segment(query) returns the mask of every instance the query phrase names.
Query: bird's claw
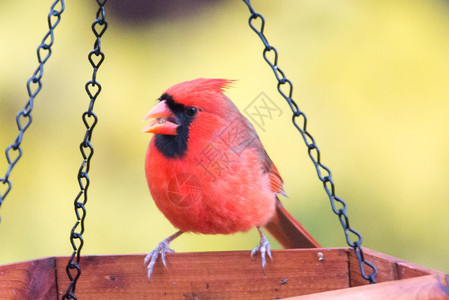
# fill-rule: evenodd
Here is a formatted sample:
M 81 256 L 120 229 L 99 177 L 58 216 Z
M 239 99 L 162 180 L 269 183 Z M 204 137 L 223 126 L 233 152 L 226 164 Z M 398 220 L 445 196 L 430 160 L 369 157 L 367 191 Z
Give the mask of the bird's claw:
M 169 248 L 169 245 L 170 241 L 165 240 L 161 242 L 160 242 L 157 247 L 146 256 L 144 260 L 144 265 L 148 264 L 147 268 L 148 270 L 147 274 L 148 278 L 148 282 L 149 281 L 155 264 L 158 257 L 159 257 L 159 252 L 161 256 L 161 260 L 166 268 L 166 253 L 171 253 L 175 252 L 174 250 Z
M 253 257 L 254 254 L 258 252 L 260 252 L 261 256 L 263 273 L 264 271 L 265 273 L 264 267 L 265 269 L 266 263 L 266 253 L 272 260 L 271 249 L 269 242 L 265 236 L 262 236 L 260 240 L 260 241 L 259 245 L 252 249 L 251 253 L 251 257 Z

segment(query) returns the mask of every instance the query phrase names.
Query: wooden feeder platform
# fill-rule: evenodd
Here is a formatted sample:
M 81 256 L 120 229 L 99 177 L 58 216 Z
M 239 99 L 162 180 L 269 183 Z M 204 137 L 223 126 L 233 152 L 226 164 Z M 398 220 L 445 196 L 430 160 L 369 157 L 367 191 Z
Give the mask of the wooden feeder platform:
M 351 248 L 316 248 L 314 249 L 298 249 L 272 250 L 273 260 L 268 260 L 264 275 L 261 267 L 259 254 L 252 259 L 248 251 L 182 253 L 167 254 L 167 269 L 158 260 L 149 283 L 143 263 L 144 255 L 81 256 L 82 274 L 77 283 L 76 292 L 77 299 L 281 299 L 428 299 L 449 299 L 449 275 L 364 248 L 365 258 L 378 268 L 377 284 L 370 285 L 361 277 L 358 262 Z M 61 299 L 69 283 L 65 269 L 69 257 L 48 257 L 39 259 L 0 266 L 0 299 Z

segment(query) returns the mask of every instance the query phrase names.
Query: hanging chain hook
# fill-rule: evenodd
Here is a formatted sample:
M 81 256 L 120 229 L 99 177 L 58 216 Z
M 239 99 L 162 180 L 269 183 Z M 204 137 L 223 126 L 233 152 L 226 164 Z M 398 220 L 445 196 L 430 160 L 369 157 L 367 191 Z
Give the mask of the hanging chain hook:
M 101 49 L 101 38 L 105 32 L 108 25 L 105 19 L 105 11 L 104 6 L 108 0 L 97 0 L 99 8 L 96 14 L 96 18 L 91 27 L 92 31 L 96 37 L 93 50 L 88 55 L 88 59 L 93 69 L 92 79 L 87 82 L 85 86 L 86 92 L 90 99 L 88 109 L 82 115 L 82 119 L 86 129 L 84 137 L 80 145 L 80 151 L 83 159 L 77 175 L 80 190 L 74 201 L 74 208 L 76 217 L 76 221 L 70 232 L 70 242 L 73 250 L 66 267 L 66 272 L 70 282 L 66 292 L 63 296 L 63 299 L 77 299 L 75 295 L 76 284 L 81 274 L 80 261 L 81 253 L 84 243 L 83 234 L 85 229 L 86 205 L 88 199 L 87 193 L 90 183 L 90 179 L 88 175 L 90 168 L 90 164 L 94 151 L 91 141 L 93 130 L 99 119 L 93 111 L 94 104 L 101 91 L 102 87 L 96 78 L 98 70 L 104 60 L 105 56 Z
M 52 53 L 52 49 L 51 48 L 54 42 L 54 30 L 60 22 L 62 13 L 65 9 L 65 4 L 64 0 L 56 0 L 51 6 L 50 11 L 47 17 L 49 30 L 45 35 L 37 49 L 37 57 L 39 65 L 32 75 L 28 80 L 26 85 L 29 99 L 25 105 L 23 110 L 18 113 L 16 117 L 16 121 L 19 133 L 14 142 L 7 147 L 5 151 L 8 167 L 5 176 L 0 178 L 0 207 L 8 194 L 12 188 L 12 184 L 9 178 L 12 170 L 22 156 L 23 151 L 22 150 L 21 145 L 25 131 L 28 129 L 32 121 L 31 113 L 34 105 L 34 100 L 42 88 L 42 84 L 41 80 L 43 76 L 44 69 L 44 65 L 49 59 Z
M 308 149 L 308 153 L 316 169 L 317 174 L 329 198 L 333 212 L 338 216 L 345 234 L 347 244 L 353 249 L 360 266 L 361 274 L 363 278 L 371 283 L 375 283 L 375 278 L 377 274 L 377 268 L 371 263 L 364 259 L 363 249 L 361 248 L 362 240 L 362 235 L 350 227 L 347 212 L 347 206 L 345 202 L 335 194 L 335 186 L 330 169 L 321 163 L 321 156 L 320 151 L 313 137 L 307 130 L 307 117 L 298 107 L 292 98 L 293 88 L 291 81 L 286 78 L 285 73 L 281 70 L 277 64 L 278 60 L 278 53 L 276 49 L 270 45 L 264 33 L 265 21 L 264 17 L 260 14 L 256 13 L 249 0 L 242 0 L 250 10 L 249 25 L 252 30 L 259 36 L 265 47 L 263 51 L 263 57 L 272 70 L 278 82 L 277 87 L 278 91 L 287 102 L 292 111 L 292 120 L 293 124 L 300 133 Z M 372 271 L 367 275 L 365 268 L 367 265 Z M 355 236 L 357 240 L 351 241 L 350 235 Z M 268 56 L 269 51 L 274 53 L 269 54 L 273 57 L 271 60 Z M 302 126 L 298 125 L 298 120 L 302 120 Z M 337 209 L 337 204 L 341 207 Z

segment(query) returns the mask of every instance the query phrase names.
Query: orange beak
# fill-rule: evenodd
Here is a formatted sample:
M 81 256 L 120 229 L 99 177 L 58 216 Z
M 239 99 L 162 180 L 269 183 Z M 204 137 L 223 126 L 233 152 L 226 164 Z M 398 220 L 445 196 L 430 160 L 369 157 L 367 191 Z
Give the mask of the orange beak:
M 153 119 L 142 131 L 147 133 L 151 133 L 167 135 L 175 135 L 177 134 L 176 130 L 179 125 L 174 123 L 175 118 L 173 114 L 169 109 L 166 104 L 165 100 L 160 102 L 145 116 L 144 121 L 149 119 Z

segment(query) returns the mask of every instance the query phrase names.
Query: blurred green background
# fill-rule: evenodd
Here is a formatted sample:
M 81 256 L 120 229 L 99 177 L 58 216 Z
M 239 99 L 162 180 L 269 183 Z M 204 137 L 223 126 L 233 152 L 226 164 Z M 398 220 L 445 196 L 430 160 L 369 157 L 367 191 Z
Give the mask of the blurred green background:
M 333 172 L 337 194 L 347 202 L 351 226 L 362 233 L 366 247 L 435 269 L 449 272 L 449 184 L 449 100 L 449 3 L 443 0 L 411 1 L 309 0 L 253 1 L 254 8 L 266 17 L 266 35 L 279 52 L 279 64 L 294 84 L 294 99 L 309 118 L 308 126 L 322 152 L 322 160 Z M 109 2 L 105 13 L 110 26 L 101 42 L 106 58 L 97 76 L 104 89 L 94 107 L 100 120 L 93 135 L 94 154 L 90 173 L 91 183 L 87 208 L 84 254 L 146 253 L 175 230 L 156 208 L 149 194 L 144 175 L 144 155 L 151 135 L 141 133 L 143 118 L 164 90 L 175 83 L 200 77 L 230 78 L 239 80 L 227 94 L 243 111 L 262 91 L 281 108 L 283 114 L 268 121 L 265 131 L 258 130 L 262 141 L 284 178 L 286 190 L 290 197 L 282 201 L 324 247 L 345 247 L 345 239 L 337 217 L 333 213 L 299 134 L 291 124 L 289 107 L 277 93 L 273 74 L 262 58 L 263 45 L 247 24 L 249 13 L 242 1 L 165 1 L 143 1 L 146 5 L 139 8 L 136 1 L 116 1 Z M 93 47 L 94 37 L 90 30 L 97 8 L 95 1 L 67 1 L 60 25 L 56 28 L 53 55 L 45 68 L 42 91 L 36 99 L 32 123 L 22 142 L 24 154 L 11 176 L 13 188 L 0 209 L 0 264 L 56 255 L 69 255 L 72 251 L 69 241 L 69 232 L 75 221 L 73 201 L 79 189 L 76 177 L 81 161 L 79 146 L 85 131 L 81 118 L 89 103 L 83 86 L 91 77 L 92 70 L 86 56 Z M 15 116 L 28 100 L 25 83 L 37 66 L 35 49 L 48 29 L 46 19 L 52 0 L 29 1 L 0 1 L 0 148 L 5 149 L 17 136 Z M 171 244 L 177 252 L 197 251 L 248 250 L 258 244 L 258 233 L 254 231 L 226 236 L 184 235 Z M 4 176 L 7 166 L 3 153 L 0 159 L 0 177 Z M 271 240 L 274 249 L 280 246 Z

